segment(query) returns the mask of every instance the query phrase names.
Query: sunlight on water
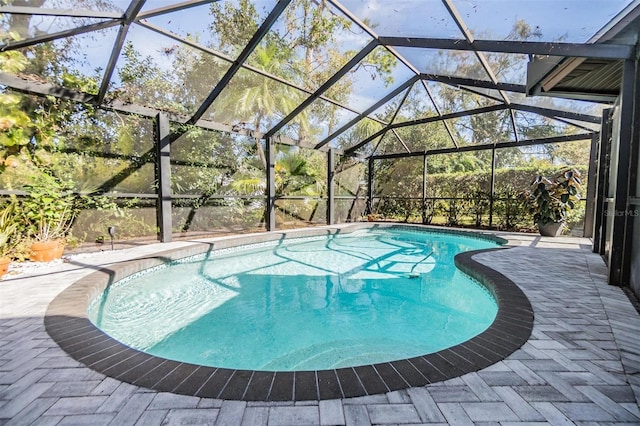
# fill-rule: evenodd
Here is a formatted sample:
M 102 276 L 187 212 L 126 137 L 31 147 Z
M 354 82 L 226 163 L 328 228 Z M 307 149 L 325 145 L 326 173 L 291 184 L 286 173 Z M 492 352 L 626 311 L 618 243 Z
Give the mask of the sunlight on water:
M 484 287 L 471 280 L 454 266 L 453 257 L 460 252 L 497 246 L 490 241 L 450 234 L 388 229 L 363 230 L 348 234 L 289 240 L 214 252 L 204 261 L 201 257 L 127 279 L 113 286 L 89 307 L 89 315 L 92 321 L 107 334 L 130 346 L 164 358 L 217 367 L 279 371 L 326 369 L 383 362 L 431 353 L 465 341 L 486 329 L 498 313 L 496 303 Z

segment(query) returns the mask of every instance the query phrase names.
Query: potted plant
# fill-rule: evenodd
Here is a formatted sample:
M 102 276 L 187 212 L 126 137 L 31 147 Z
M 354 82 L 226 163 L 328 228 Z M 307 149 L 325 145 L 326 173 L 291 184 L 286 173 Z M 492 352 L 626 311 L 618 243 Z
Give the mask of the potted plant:
M 31 253 L 30 260 L 35 261 L 50 261 L 61 257 L 64 249 L 65 242 L 76 213 L 75 198 L 70 185 L 45 172 L 39 172 L 34 176 L 29 184 L 23 187 L 29 194 L 20 202 L 25 220 L 28 225 L 30 237 L 35 241 L 31 244 Z
M 0 278 L 7 272 L 11 260 L 9 254 L 14 243 L 13 238 L 17 229 L 17 225 L 13 219 L 14 204 L 10 204 L 0 211 Z
M 531 188 L 523 193 L 523 197 L 533 215 L 534 223 L 537 224 L 540 234 L 544 236 L 559 236 L 561 233 L 565 224 L 568 211 L 574 208 L 576 204 L 580 199 L 579 191 L 581 184 L 581 175 L 577 170 L 571 169 L 565 169 L 552 179 L 549 179 L 541 175 L 537 176 L 531 184 Z

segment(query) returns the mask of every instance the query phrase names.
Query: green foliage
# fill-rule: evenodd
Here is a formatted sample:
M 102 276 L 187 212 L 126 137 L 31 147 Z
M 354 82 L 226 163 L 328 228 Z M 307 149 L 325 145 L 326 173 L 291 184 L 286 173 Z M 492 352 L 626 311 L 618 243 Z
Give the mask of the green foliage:
M 75 122 L 83 115 L 93 113 L 93 107 L 61 99 L 53 96 L 37 97 L 10 92 L 5 88 L 0 94 L 0 173 L 4 172 L 8 166 L 15 167 L 18 161 L 28 161 L 37 167 L 42 165 L 39 161 L 43 150 L 60 148 L 64 143 L 64 137 L 61 133 L 61 127 Z M 63 64 L 63 55 L 57 58 L 54 48 L 48 44 L 38 47 L 41 53 L 50 52 L 50 63 L 38 65 L 36 59 L 30 59 L 21 51 L 0 52 L 0 71 L 14 74 L 38 71 L 38 75 L 49 72 L 54 73 L 59 83 L 67 87 L 90 93 L 97 93 L 97 84 L 95 80 L 66 69 Z M 0 34 L 1 39 L 19 40 L 21 36 L 13 31 L 6 34 Z
M 275 161 L 275 175 L 276 195 L 302 195 L 313 196 L 318 195 L 324 192 L 326 178 L 321 176 L 319 164 L 314 164 L 313 160 L 317 153 L 296 151 L 287 151 Z
M 479 172 L 467 172 L 430 174 L 427 178 L 427 196 L 424 223 L 430 223 L 437 218 L 440 223 L 452 226 L 470 225 L 479 227 L 488 225 L 488 219 L 490 198 L 489 193 L 490 170 Z M 564 169 L 546 164 L 544 167 L 526 167 L 514 169 L 496 169 L 496 187 L 493 208 L 493 225 L 505 230 L 531 229 L 532 215 L 520 196 L 522 189 L 529 186 L 531 173 L 555 174 Z M 422 174 L 417 161 L 398 162 L 398 169 L 391 164 L 385 165 L 383 161 L 379 170 L 389 175 L 404 176 L 398 182 L 376 185 L 376 197 L 382 198 L 375 207 L 375 212 L 389 218 L 401 221 L 411 220 L 422 221 L 421 194 Z M 579 212 L 575 211 L 572 224 L 580 221 Z M 583 165 L 577 170 L 587 170 Z M 584 188 L 578 188 L 578 193 Z
M 68 235 L 69 230 L 78 208 L 76 198 L 72 191 L 72 183 L 63 181 L 45 172 L 40 172 L 31 177 L 31 182 L 23 187 L 29 194 L 19 202 L 20 210 L 27 225 L 28 236 L 38 241 L 46 241 L 64 238 Z
M 5 88 L 0 95 L 0 172 L 4 170 L 5 160 L 9 155 L 14 154 L 18 151 L 19 147 L 26 145 L 30 142 L 33 126 L 31 117 L 21 109 L 22 96 L 14 93 L 7 93 Z M 24 54 L 18 51 L 11 51 L 7 52 L 0 52 L 0 71 L 10 73 L 18 73 L 24 70 L 27 64 L 27 60 Z M 16 32 L 6 34 L 0 33 L 0 39 L 5 40 L 18 40 L 19 36 Z
M 364 118 L 356 123 L 352 128 L 338 139 L 338 145 L 343 148 L 347 148 L 354 145 L 372 135 L 382 129 L 382 125 L 378 122 L 368 118 Z M 364 152 L 369 154 L 372 153 L 371 145 L 366 145 Z
M 288 149 L 280 152 L 276 159 L 275 166 L 275 189 L 277 197 L 290 195 L 303 196 L 318 196 L 325 192 L 326 173 L 323 166 L 324 156 L 317 152 Z M 263 195 L 266 187 L 266 182 L 263 170 L 256 167 L 243 167 L 233 176 L 230 186 L 236 193 L 244 195 Z
M 264 171 L 254 167 L 249 168 L 244 168 L 238 171 L 238 172 L 232 179 L 231 188 L 239 194 L 246 195 L 261 195 L 265 193 L 266 187 L 266 180 L 264 175 Z
M 226 92 L 228 96 L 223 97 L 218 105 L 220 109 L 217 115 L 236 123 L 241 122 L 248 123 L 255 129 L 261 130 L 268 120 L 272 120 L 274 115 L 278 116 L 285 115 L 304 99 L 303 93 L 277 82 L 252 73 L 242 72 L 237 77 Z M 286 69 L 291 58 L 286 49 L 282 49 L 275 43 L 267 43 L 256 48 L 254 61 L 257 67 L 272 74 L 281 69 Z M 307 120 L 302 121 L 307 127 Z
M 459 146 L 496 143 L 515 140 L 513 124 L 521 139 L 533 139 L 575 133 L 577 128 L 548 117 L 521 112 L 495 111 L 447 120 L 448 129 Z M 442 85 L 435 90 L 441 112 L 446 113 L 485 107 L 501 102 L 504 94 L 494 90 L 475 89 L 489 97 L 451 86 Z M 427 64 L 430 73 L 442 75 L 451 75 L 482 80 L 486 78 L 486 71 L 474 55 L 457 51 L 442 51 Z M 442 123 L 434 123 L 428 126 L 423 125 L 403 127 L 395 130 L 412 151 L 453 146 L 451 138 Z M 525 78 L 526 69 L 517 55 L 486 52 L 484 57 L 498 78 L 516 82 Z M 489 167 L 491 163 L 482 160 L 480 154 L 459 154 L 459 159 L 451 161 L 456 155 L 443 155 L 433 162 L 430 156 L 430 171 L 441 173 L 478 170 Z M 416 84 L 404 102 L 396 121 L 416 120 L 436 113 L 423 90 L 416 90 Z M 516 20 L 506 40 L 531 40 L 541 36 L 539 29 L 522 20 Z M 530 159 L 522 149 L 502 150 L 497 162 L 498 167 L 522 167 Z M 563 150 L 569 145 L 559 144 L 544 146 L 545 153 L 552 163 L 587 164 L 582 157 L 579 161 L 571 152 L 555 152 L 556 148 Z M 404 147 L 393 137 L 385 137 L 376 153 L 386 153 L 405 152 Z M 397 99 L 389 103 L 379 118 L 389 121 L 401 102 Z M 554 100 L 548 97 L 542 106 L 554 108 Z M 514 102 L 519 102 L 520 95 L 508 93 L 508 97 Z M 476 34 L 475 37 L 496 38 L 490 34 Z M 368 147 L 363 149 L 365 154 L 371 153 Z
M 254 4 L 248 0 L 241 0 L 237 2 L 213 2 L 210 7 L 210 12 L 212 19 L 210 29 L 218 38 L 218 45 L 223 48 L 223 52 L 232 56 L 237 56 L 258 28 L 258 20 L 259 16 Z
M 12 249 L 17 243 L 18 239 L 17 232 L 19 228 L 19 223 L 15 215 L 15 203 L 12 202 L 4 205 L 0 213 L 0 258 L 9 255 Z
M 68 234 L 68 226 L 75 221 L 86 238 L 101 238 L 107 226 L 117 226 L 119 236 L 136 236 L 153 232 L 152 206 L 72 195 L 82 186 L 108 192 L 150 192 L 154 187 L 151 120 L 93 110 L 90 106 L 70 103 L 51 96 L 38 98 L 3 90 L 0 94 L 0 178 L 5 188 L 17 187 L 26 174 L 44 168 L 53 181 L 28 185 L 31 207 L 22 210 L 33 235 Z M 240 69 L 203 117 L 243 129 L 264 131 L 283 118 L 348 61 L 357 51 L 344 51 L 342 39 L 359 30 L 327 0 L 299 0 L 291 4 L 246 61 L 249 66 L 290 81 L 291 85 L 273 81 L 246 68 Z M 252 201 L 251 197 L 263 197 L 265 187 L 263 143 L 251 137 L 243 138 L 174 123 L 171 130 L 180 137 L 172 143 L 172 192 L 200 196 L 178 206 L 190 215 L 196 211 L 207 211 L 205 227 L 252 223 L 264 213 L 263 199 Z M 172 43 L 160 48 L 160 60 L 139 50 L 126 42 L 118 68 L 120 87 L 108 92 L 108 97 L 190 115 L 230 66 L 228 62 L 210 57 L 196 49 L 181 49 Z M 486 219 L 489 160 L 482 152 L 429 157 L 428 196 L 450 198 L 437 203 L 427 199 L 426 221 L 443 214 L 450 225 L 462 224 L 470 216 L 477 227 Z M 0 69 L 92 94 L 98 93 L 98 80 L 71 68 L 73 37 L 20 51 L 0 52 Z M 309 197 L 287 205 L 286 212 L 312 218 L 319 210 L 313 199 L 326 194 L 324 154 L 293 150 L 279 153 L 276 159 L 276 195 Z M 235 59 L 262 22 L 263 15 L 251 0 L 210 3 L 211 33 L 202 37 L 210 47 Z M 381 209 L 406 221 L 421 218 L 422 173 L 420 160 L 383 163 L 376 171 L 376 188 L 386 200 Z M 508 113 L 501 111 L 448 121 L 459 145 L 491 142 L 512 136 Z M 279 133 L 306 141 L 331 132 L 344 121 L 344 111 L 332 103 L 318 99 Z M 357 67 L 367 73 L 348 73 L 324 94 L 339 103 L 346 103 L 362 74 L 390 85 L 397 59 L 385 49 L 378 46 Z M 400 139 L 413 150 L 452 146 L 451 138 L 441 122 L 432 125 L 400 127 L 381 144 L 404 150 Z M 436 94 L 443 97 L 442 112 L 486 106 L 494 102 L 484 97 L 443 85 Z M 487 76 L 473 55 L 453 53 L 441 57 L 442 74 L 458 74 L 481 79 Z M 394 122 L 434 115 L 432 104 L 412 92 Z M 351 146 L 381 129 L 380 122 L 366 118 L 343 136 L 342 146 Z M 545 137 L 559 132 L 548 119 L 539 118 L 518 129 L 524 137 Z M 506 201 L 496 203 L 504 228 L 518 225 L 520 215 L 510 203 L 512 193 L 498 192 Z M 361 191 L 362 171 L 335 180 L 339 191 L 353 195 Z M 547 149 L 552 161 L 567 161 L 585 152 L 565 144 Z M 504 151 L 497 160 L 500 167 L 521 166 L 527 157 L 520 150 Z M 519 20 L 508 38 L 522 40 L 538 36 L 535 30 Z M 512 65 L 515 55 L 487 55 L 500 74 Z M 524 169 L 498 171 L 498 180 L 512 182 L 518 188 Z M 390 122 L 402 96 L 379 115 Z M 24 34 L 8 33 L 1 36 L 6 40 L 26 39 L 29 25 L 22 25 Z M 200 44 L 199 36 L 185 36 Z
M 551 223 L 565 222 L 567 217 L 568 211 L 572 210 L 580 199 L 581 173 L 574 169 L 566 169 L 557 174 L 554 178 L 550 179 L 542 175 L 538 175 L 531 184 L 531 188 L 522 193 L 522 197 L 528 205 L 530 211 L 533 215 L 534 222 L 544 225 Z
M 73 231 L 80 241 L 106 241 L 110 239 L 107 231 L 109 226 L 114 226 L 116 231 L 116 239 L 123 239 L 153 235 L 155 231 L 155 212 L 152 206 L 150 209 L 151 213 L 145 217 L 145 209 L 140 204 L 140 200 L 135 198 L 119 201 L 102 196 L 103 197 L 91 197 L 88 203 L 84 203 L 74 222 Z
M 465 211 L 468 204 L 468 200 L 452 198 L 450 199 L 441 200 L 440 206 L 440 210 L 445 214 L 446 220 L 446 224 L 449 226 L 456 226 L 460 225 L 460 220 Z
M 426 199 L 424 202 L 423 209 L 422 224 L 431 224 L 435 215 L 437 212 L 436 205 L 436 201 L 432 199 Z
M 3 52 L 0 55 L 0 69 L 4 72 L 12 73 L 16 74 L 22 71 L 26 68 L 28 61 L 24 54 L 20 51 L 12 50 L 13 51 Z M 14 32 L 10 32 L 5 34 L 0 33 L 0 40 L 5 41 L 16 41 L 20 39 L 20 36 Z
M 20 110 L 21 96 L 14 94 L 0 93 L 0 149 L 4 148 L 4 150 L 11 149 L 12 153 L 18 151 L 13 147 L 18 147 L 23 146 L 29 143 L 33 126 L 31 119 L 24 111 Z
M 397 60 L 387 49 L 377 48 L 370 53 L 363 62 L 361 62 L 358 66 L 367 70 L 373 81 L 378 77 L 382 78 L 386 86 L 391 85 L 394 81 L 392 73 L 397 64 Z
M 574 208 L 568 211 L 567 213 L 565 227 L 570 230 L 575 229 L 581 229 L 584 223 L 586 207 L 586 203 L 577 203 Z
M 119 75 L 123 86 L 115 92 L 114 96 L 124 101 L 158 108 L 178 113 L 186 113 L 189 105 L 186 97 L 175 96 L 178 85 L 177 79 L 184 78 L 184 82 L 188 81 L 189 76 L 183 73 L 185 59 L 181 57 L 177 58 L 174 62 L 184 61 L 175 64 L 172 74 L 164 71 L 157 66 L 153 57 L 148 55 L 144 56 L 136 50 L 131 42 L 127 42 L 123 47 L 122 55 L 124 60 L 122 67 L 119 67 Z M 168 48 L 171 56 L 174 52 Z
M 407 198 L 383 198 L 378 205 L 376 210 L 379 215 L 392 218 L 404 222 L 409 222 L 411 218 L 417 218 L 420 213 L 420 209 L 421 201 L 419 200 Z
M 494 210 L 502 229 L 513 231 L 519 229 L 525 225 L 530 216 L 527 215 L 527 210 L 519 196 L 520 191 L 510 184 L 506 184 L 495 194 Z
M 366 168 L 364 163 L 356 159 L 349 157 L 339 157 L 337 162 L 334 176 L 334 180 L 336 195 L 343 195 L 354 196 L 363 190 L 362 183 L 365 178 Z
M 248 64 L 270 74 L 275 75 L 309 91 L 314 91 L 339 69 L 356 51 L 343 51 L 341 40 L 343 35 L 351 31 L 352 22 L 333 8 L 328 1 L 299 0 L 288 6 L 281 18 L 282 25 L 273 26 L 248 59 Z M 215 119 L 263 131 L 293 110 L 309 94 L 292 87 L 248 71 L 239 71 L 216 103 Z M 233 4 L 220 2 L 211 5 L 210 10 L 212 17 L 212 47 L 235 58 L 261 23 L 255 6 L 250 0 L 242 0 Z M 315 102 L 282 130 L 284 135 L 301 140 L 315 140 L 327 126 L 330 133 L 339 121 L 341 109 L 334 105 L 323 102 Z M 372 79 L 380 78 L 388 84 L 392 82 L 392 72 L 398 61 L 385 49 L 377 49 L 358 65 L 367 69 Z M 345 102 L 352 91 L 354 73 L 350 73 L 335 84 L 325 94 L 338 102 Z M 198 80 L 194 70 L 185 70 L 185 74 L 180 78 L 184 81 Z
M 490 205 L 490 192 L 477 188 L 470 192 L 469 207 L 469 212 L 474 218 L 474 225 L 479 228 L 482 224 L 484 216 L 489 213 Z
M 17 258 L 26 258 L 28 254 L 26 248 L 30 240 L 45 241 L 60 239 L 69 239 L 71 235 L 71 228 L 80 212 L 89 209 L 96 209 L 106 211 L 115 209 L 115 204 L 105 197 L 94 194 L 89 195 L 80 193 L 74 187 L 73 182 L 56 176 L 52 170 L 44 169 L 32 171 L 27 179 L 28 183 L 22 187 L 28 194 L 20 197 L 12 196 L 9 217 L 16 226 L 14 238 L 15 242 L 14 246 L 23 247 L 15 253 Z

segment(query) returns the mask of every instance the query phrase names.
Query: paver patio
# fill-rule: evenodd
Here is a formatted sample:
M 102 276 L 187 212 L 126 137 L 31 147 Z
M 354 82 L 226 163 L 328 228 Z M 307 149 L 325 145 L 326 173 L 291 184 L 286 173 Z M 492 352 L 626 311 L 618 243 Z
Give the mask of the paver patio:
M 190 243 L 153 244 L 95 255 L 71 256 L 68 262 L 46 265 L 27 275 L 9 276 L 0 282 L 0 424 L 174 425 L 184 424 L 256 425 L 481 424 L 521 425 L 530 424 L 640 424 L 640 317 L 621 289 L 606 285 L 606 267 L 598 255 L 591 253 L 589 240 L 576 238 L 544 238 L 523 234 L 503 234 L 521 246 L 501 251 L 479 254 L 473 258 L 506 275 L 521 287 L 530 300 L 535 312 L 534 330 L 529 341 L 506 359 L 478 372 L 422 387 L 351 399 L 278 403 L 227 401 L 155 392 L 118 381 L 88 369 L 64 353 L 44 330 L 43 318 L 48 304 L 60 291 L 98 266 L 127 260 Z

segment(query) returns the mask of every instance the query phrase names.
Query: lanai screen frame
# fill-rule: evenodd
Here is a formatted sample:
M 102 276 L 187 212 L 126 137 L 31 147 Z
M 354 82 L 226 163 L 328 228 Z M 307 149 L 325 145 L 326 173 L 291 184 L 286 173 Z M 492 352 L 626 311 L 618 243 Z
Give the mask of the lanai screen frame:
M 96 107 L 128 114 L 134 114 L 155 119 L 157 128 L 155 139 L 157 158 L 170 158 L 170 145 L 183 133 L 170 133 L 168 123 L 172 121 L 216 131 L 234 133 L 265 141 L 267 149 L 266 189 L 267 231 L 275 230 L 275 208 L 274 155 L 276 143 L 319 150 L 327 153 L 328 180 L 327 223 L 333 223 L 333 179 L 336 155 L 351 156 L 369 162 L 369 171 L 374 160 L 433 155 L 468 151 L 491 150 L 495 154 L 496 149 L 583 140 L 595 141 L 599 134 L 575 122 L 600 124 L 601 117 L 513 103 L 506 92 L 527 93 L 527 86 L 500 82 L 483 52 L 521 54 L 530 56 L 545 55 L 612 60 L 634 59 L 634 46 L 627 45 L 493 40 L 480 40 L 475 38 L 451 0 L 441 0 L 464 38 L 458 39 L 380 36 L 337 1 L 327 0 L 330 4 L 350 19 L 373 39 L 314 92 L 250 66 L 246 61 L 274 23 L 290 4 L 292 0 L 279 0 L 237 58 L 233 59 L 186 38 L 151 24 L 145 19 L 213 2 L 210 0 L 190 0 L 170 6 L 141 12 L 145 0 L 132 0 L 127 10 L 123 13 L 44 9 L 34 7 L 0 6 L 0 13 L 73 17 L 86 17 L 100 19 L 99 23 L 35 37 L 30 39 L 6 43 L 0 47 L 2 51 L 16 50 L 36 44 L 109 27 L 120 27 L 98 92 L 94 95 L 48 84 L 30 81 L 5 73 L 0 73 L 0 83 L 14 90 L 35 95 L 53 95 L 64 99 L 91 104 Z M 105 99 L 107 88 L 116 67 L 116 63 L 132 22 L 230 63 L 230 67 L 193 114 L 188 116 L 179 115 L 141 105 L 130 104 Z M 242 128 L 201 118 L 226 85 L 240 69 L 246 69 L 304 92 L 309 96 L 290 113 L 265 132 Z M 480 95 L 486 96 L 473 88 L 497 90 L 499 105 L 444 114 L 436 106 L 436 116 L 403 123 L 387 123 L 372 114 L 375 110 L 404 91 L 409 91 L 414 84 L 422 84 L 431 98 L 426 81 L 435 81 Z M 343 76 L 350 72 L 369 52 L 381 45 L 413 72 L 413 76 L 364 111 L 356 111 L 327 97 L 326 92 Z M 452 142 L 452 147 L 425 151 L 408 151 L 403 153 L 360 155 L 358 149 L 400 127 L 425 123 L 442 121 Z M 318 143 L 297 140 L 278 134 L 280 130 L 316 99 L 321 99 L 357 114 L 355 118 Z M 466 51 L 473 53 L 490 79 L 479 80 L 446 75 L 424 74 L 398 53 L 397 47 Z M 510 115 L 515 141 L 480 145 L 459 146 L 445 119 L 506 109 Z M 514 111 L 524 111 L 563 121 L 586 132 L 580 134 L 547 138 L 524 140 L 519 137 L 514 116 Z M 157 161 L 156 166 L 160 183 L 157 196 L 158 223 L 160 230 L 159 241 L 171 242 L 171 194 L 167 184 L 171 180 L 167 162 Z M 384 125 L 382 130 L 346 150 L 330 147 L 331 142 L 365 117 Z

